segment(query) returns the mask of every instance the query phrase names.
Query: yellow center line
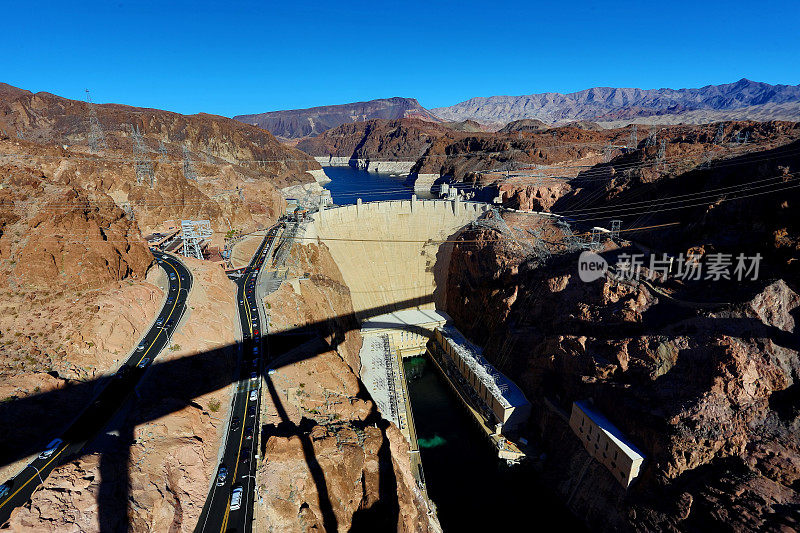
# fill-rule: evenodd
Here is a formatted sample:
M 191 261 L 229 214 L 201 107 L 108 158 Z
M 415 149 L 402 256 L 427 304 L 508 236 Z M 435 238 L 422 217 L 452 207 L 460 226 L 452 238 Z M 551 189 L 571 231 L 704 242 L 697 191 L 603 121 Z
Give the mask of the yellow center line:
M 239 463 L 243 440 L 244 428 L 247 422 L 247 413 L 245 408 L 243 414 L 243 418 L 240 430 L 240 438 L 238 448 L 235 457 L 234 473 L 231 479 L 231 486 L 236 484 Z M 253 275 L 252 271 L 244 280 L 243 289 L 243 302 L 245 306 L 245 312 L 248 319 L 248 325 L 251 337 L 253 336 L 252 319 L 252 315 L 250 311 L 250 303 L 247 294 L 247 283 Z M 224 531 L 228 522 L 232 497 L 232 492 L 228 497 L 224 516 L 221 529 L 220 531 Z M 253 260 L 257 264 L 264 247 L 265 243 L 262 243 L 257 250 Z M 249 386 L 250 381 L 248 378 L 247 385 L 244 390 L 245 394 L 245 407 L 249 402 Z M 237 389 L 242 392 L 240 379 L 240 385 Z M 252 268 L 249 264 L 247 269 Z
M 68 443 L 63 443 L 63 448 L 51 458 L 42 468 L 38 470 L 30 464 L 25 467 L 30 467 L 36 469 L 36 476 L 39 476 L 41 471 L 45 469 L 68 447 Z M 35 476 L 31 475 L 28 480 L 6 499 L 0 506 L 1 508 L 26 486 Z
M 169 321 L 173 314 L 177 305 L 177 301 L 179 297 L 182 284 L 180 275 L 177 269 L 172 264 L 165 260 L 163 261 L 168 265 L 175 271 L 178 282 L 178 290 L 174 299 L 173 305 L 168 316 L 165 320 L 165 323 Z M 159 338 L 161 334 L 164 330 L 163 326 L 162 326 L 156 336 L 136 364 L 138 366 L 146 356 Z M 168 293 L 169 296 L 169 290 Z
M 0 508 L 1 508 L 12 499 L 31 481 L 36 477 L 40 477 L 39 471 L 40 472 L 45 469 L 68 447 L 69 443 L 64 443 L 62 449 L 51 458 L 42 468 L 38 470 L 30 464 L 25 467 L 30 467 L 36 470 L 36 474 L 29 477 L 28 480 L 0 504 Z M 137 365 L 142 361 L 155 343 L 163 331 L 163 327 L 159 332 L 156 337 L 137 363 Z M 178 281 L 178 294 L 180 293 L 181 287 L 181 278 L 176 268 L 172 264 L 165 260 L 164 262 L 170 266 L 175 271 Z M 167 320 L 169 320 L 174 312 L 177 302 L 178 296 L 176 296 L 172 309 L 169 314 Z

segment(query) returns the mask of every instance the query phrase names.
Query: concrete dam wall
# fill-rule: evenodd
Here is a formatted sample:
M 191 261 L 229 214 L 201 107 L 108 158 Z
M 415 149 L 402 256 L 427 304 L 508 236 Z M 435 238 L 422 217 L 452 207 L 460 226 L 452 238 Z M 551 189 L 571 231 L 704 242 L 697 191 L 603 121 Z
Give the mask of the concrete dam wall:
M 315 214 L 306 231 L 306 244 L 314 238 L 320 238 L 329 248 L 351 292 L 354 309 L 359 319 L 404 309 L 426 309 L 441 308 L 444 301 L 444 291 L 452 243 L 440 243 L 454 237 L 460 228 L 477 219 L 492 207 L 485 203 L 441 200 L 412 200 L 372 202 L 326 209 Z

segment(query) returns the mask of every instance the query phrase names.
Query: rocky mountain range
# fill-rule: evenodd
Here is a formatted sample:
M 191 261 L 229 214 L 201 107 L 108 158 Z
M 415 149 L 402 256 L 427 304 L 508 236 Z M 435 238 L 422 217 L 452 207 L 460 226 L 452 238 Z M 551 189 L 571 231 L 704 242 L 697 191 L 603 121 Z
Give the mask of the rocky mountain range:
M 440 123 L 440 119 L 421 106 L 417 100 L 412 98 L 393 97 L 353 103 L 283 111 L 279 111 L 235 116 L 234 119 L 268 130 L 274 135 L 288 139 L 317 135 L 343 124 L 375 119 L 417 118 Z
M 513 96 L 476 97 L 449 107 L 433 108 L 432 112 L 443 119 L 451 121 L 474 120 L 481 123 L 501 125 L 519 119 L 537 119 L 550 124 L 581 120 L 600 122 L 623 121 L 628 124 L 636 119 L 648 117 L 664 117 L 667 123 L 691 122 L 696 123 L 735 119 L 740 120 L 795 120 L 800 118 L 800 85 L 774 85 L 742 79 L 734 83 L 686 89 L 650 89 L 598 87 L 567 94 L 547 93 Z

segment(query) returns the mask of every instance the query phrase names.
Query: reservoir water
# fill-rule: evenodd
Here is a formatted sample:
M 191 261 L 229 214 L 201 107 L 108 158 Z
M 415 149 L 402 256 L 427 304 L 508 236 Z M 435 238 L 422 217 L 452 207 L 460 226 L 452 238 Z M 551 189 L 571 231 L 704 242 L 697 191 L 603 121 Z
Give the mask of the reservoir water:
M 404 364 L 420 451 L 429 496 L 437 506 L 438 517 L 445 532 L 562 531 L 583 531 L 583 527 L 536 477 L 536 472 L 524 465 L 509 467 L 499 461 L 495 453 L 466 411 L 458 404 L 458 400 L 433 364 L 423 357 L 404 359 Z
M 413 189 L 405 186 L 406 174 L 395 175 L 384 173 L 369 172 L 348 166 L 338 166 L 336 167 L 323 167 L 324 172 L 331 181 L 323 187 L 330 190 L 334 204 L 343 205 L 356 203 L 357 198 L 361 198 L 363 202 L 386 200 L 410 199 L 414 193 Z M 417 193 L 418 198 L 431 198 L 434 196 Z

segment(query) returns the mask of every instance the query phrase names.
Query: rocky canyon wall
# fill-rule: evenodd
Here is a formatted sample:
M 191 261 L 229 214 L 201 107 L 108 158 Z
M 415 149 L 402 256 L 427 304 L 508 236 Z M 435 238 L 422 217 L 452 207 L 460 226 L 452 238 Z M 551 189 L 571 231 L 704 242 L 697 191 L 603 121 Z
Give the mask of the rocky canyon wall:
M 429 509 L 413 478 L 407 443 L 397 428 L 381 418 L 358 377 L 358 356 L 361 340 L 349 290 L 326 244 L 294 245 L 289 262 L 291 274 L 304 276 L 284 285 L 265 299 L 273 339 L 281 339 L 281 335 L 302 328 L 310 334 L 280 349 L 265 388 L 262 418 L 264 429 L 261 453 L 266 460 L 258 465 L 256 512 L 256 527 L 260 530 L 285 531 L 429 531 L 436 518 L 427 517 Z M 276 341 L 281 346 L 290 341 L 284 338 Z
M 796 320 L 800 298 L 782 279 L 755 282 L 736 303 L 706 308 L 680 305 L 679 299 L 696 300 L 700 291 L 689 287 L 669 300 L 651 292 L 645 285 L 624 284 L 605 278 L 586 284 L 577 277 L 577 254 L 557 254 L 543 264 L 504 240 L 497 241 L 494 229 L 462 233 L 465 244 L 454 247 L 448 281 L 447 310 L 467 336 L 485 347 L 486 357 L 521 386 L 533 405 L 530 432 L 547 456 L 540 476 L 591 529 L 652 531 L 725 529 L 738 531 L 794 529 L 797 525 L 798 485 L 800 478 L 800 446 L 796 438 L 800 416 L 796 382 L 800 365 Z M 590 399 L 647 457 L 639 478 L 626 492 L 601 464 L 589 456 L 566 422 L 573 401 Z M 484 241 L 485 246 L 473 246 L 475 240 Z

